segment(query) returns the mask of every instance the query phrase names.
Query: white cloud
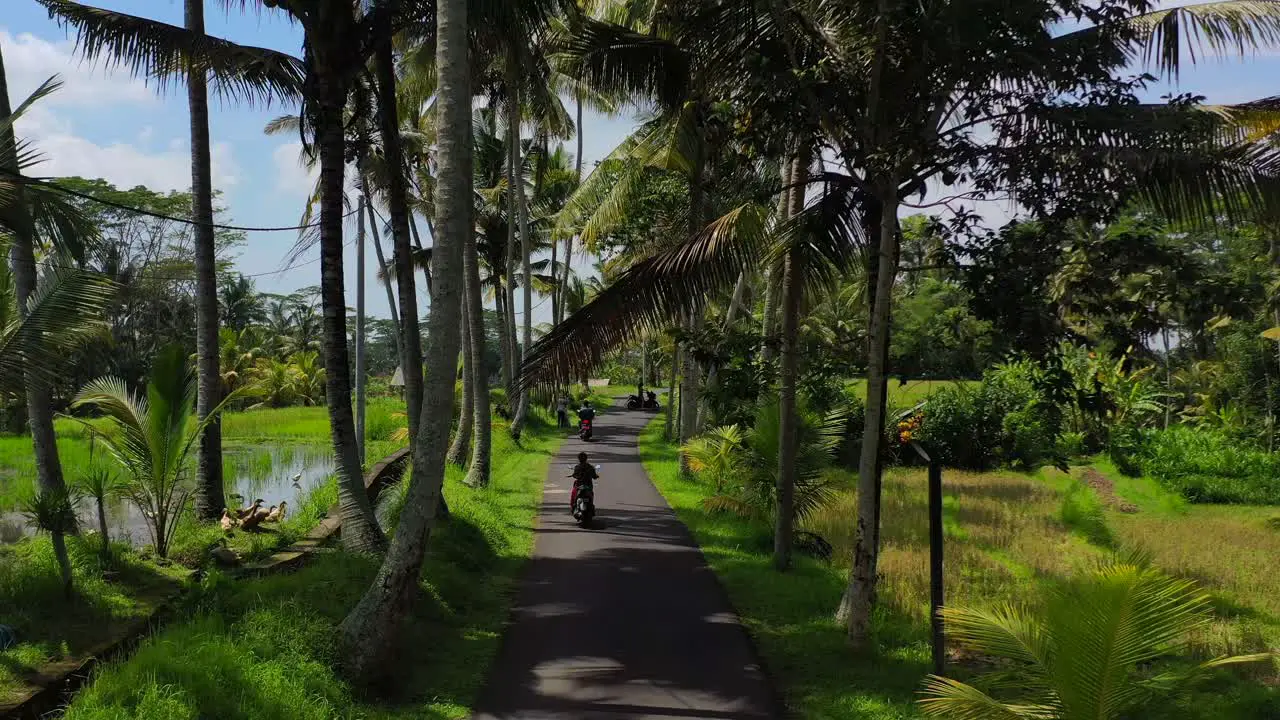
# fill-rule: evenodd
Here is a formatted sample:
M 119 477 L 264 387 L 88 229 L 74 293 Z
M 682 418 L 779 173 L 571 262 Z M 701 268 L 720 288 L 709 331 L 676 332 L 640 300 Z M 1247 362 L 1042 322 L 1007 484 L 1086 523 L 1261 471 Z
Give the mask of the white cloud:
M 123 70 L 110 68 L 100 62 L 94 66 L 77 58 L 74 41 L 51 42 L 28 33 L 19 33 L 16 37 L 5 30 L 0 30 L 0 42 L 4 47 L 5 63 L 11 98 L 15 104 L 31 92 L 52 75 L 58 75 L 63 84 L 59 90 L 41 103 L 48 107 L 98 107 L 121 104 L 145 104 L 158 102 L 155 90 Z
M 272 160 L 275 171 L 275 192 L 290 198 L 302 200 L 313 191 L 318 175 L 318 169 L 308 169 L 302 161 L 302 143 L 297 141 L 278 145 L 272 154 Z
M 118 123 L 119 137 L 99 144 L 77 132 L 77 126 L 100 122 L 100 115 L 116 108 L 135 109 L 140 112 L 158 113 L 162 105 L 153 89 L 124 71 L 92 66 L 77 59 L 73 41 L 51 42 L 25 32 L 14 36 L 0 29 L 11 100 L 16 105 L 51 75 L 59 75 L 63 87 L 34 105 L 17 125 L 19 132 L 45 160 L 29 171 L 38 176 L 80 176 L 105 179 L 121 188 L 145 185 L 157 191 L 184 190 L 191 186 L 190 157 L 186 138 L 171 138 L 159 153 L 145 148 L 155 140 L 155 129 L 149 124 L 139 128 L 128 123 Z M 214 189 L 227 190 L 237 184 L 239 171 L 229 144 L 217 143 L 210 148 Z

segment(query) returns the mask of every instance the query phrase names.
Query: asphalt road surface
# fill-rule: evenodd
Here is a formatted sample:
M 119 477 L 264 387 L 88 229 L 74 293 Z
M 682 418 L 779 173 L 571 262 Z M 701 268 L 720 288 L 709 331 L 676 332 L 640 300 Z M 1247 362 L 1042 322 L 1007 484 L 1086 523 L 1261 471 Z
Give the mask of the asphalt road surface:
M 549 473 L 538 523 L 534 555 L 526 568 L 513 616 L 474 716 L 475 720 L 667 720 L 681 718 L 761 720 L 778 718 L 776 697 L 761 670 L 747 636 L 692 537 L 648 479 L 638 456 L 637 436 L 654 413 L 613 408 L 597 416 L 594 440 L 585 444 L 575 436 L 565 442 Z M 583 449 L 602 467 L 595 487 L 597 514 L 589 529 L 580 528 L 569 513 L 570 467 Z

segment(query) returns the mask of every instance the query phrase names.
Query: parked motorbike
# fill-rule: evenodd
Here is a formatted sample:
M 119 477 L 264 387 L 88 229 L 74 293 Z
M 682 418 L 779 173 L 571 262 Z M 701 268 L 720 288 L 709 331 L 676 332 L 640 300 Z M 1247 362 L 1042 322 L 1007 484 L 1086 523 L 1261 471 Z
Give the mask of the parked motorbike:
M 582 441 L 590 441 L 592 438 L 592 420 L 585 419 L 579 421 L 579 436 Z
M 634 394 L 630 395 L 626 405 L 629 410 L 646 409 L 659 409 L 659 404 L 655 393 L 649 392 L 643 400 L 638 396 Z

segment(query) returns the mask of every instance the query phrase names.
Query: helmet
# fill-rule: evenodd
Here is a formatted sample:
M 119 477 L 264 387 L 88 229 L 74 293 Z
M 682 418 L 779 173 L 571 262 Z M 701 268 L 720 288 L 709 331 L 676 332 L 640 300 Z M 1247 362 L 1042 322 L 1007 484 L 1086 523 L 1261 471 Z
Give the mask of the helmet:
M 578 455 L 578 461 L 585 464 L 588 459 L 588 455 L 584 452 L 580 452 Z

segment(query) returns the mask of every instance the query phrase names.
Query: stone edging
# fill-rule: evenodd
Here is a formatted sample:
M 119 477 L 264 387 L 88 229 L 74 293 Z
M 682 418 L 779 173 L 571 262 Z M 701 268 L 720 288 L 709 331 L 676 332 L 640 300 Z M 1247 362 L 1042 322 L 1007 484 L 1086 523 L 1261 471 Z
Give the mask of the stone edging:
M 116 638 L 103 641 L 79 657 L 70 658 L 45 665 L 31 677 L 27 688 L 16 701 L 0 704 L 0 720 L 36 720 L 59 708 L 69 694 L 87 682 L 97 665 L 131 651 L 167 619 L 175 601 L 183 592 L 179 589 L 163 598 L 149 615 L 138 619 Z M 325 519 L 294 544 L 259 561 L 245 565 L 235 573 L 235 577 L 256 577 L 277 572 L 288 572 L 300 568 L 311 554 L 320 548 L 341 529 L 340 509 L 336 505 L 331 507 Z M 381 490 L 401 477 L 410 458 L 410 448 L 406 447 L 391 454 L 375 465 L 364 478 L 365 489 L 371 500 L 376 499 Z

